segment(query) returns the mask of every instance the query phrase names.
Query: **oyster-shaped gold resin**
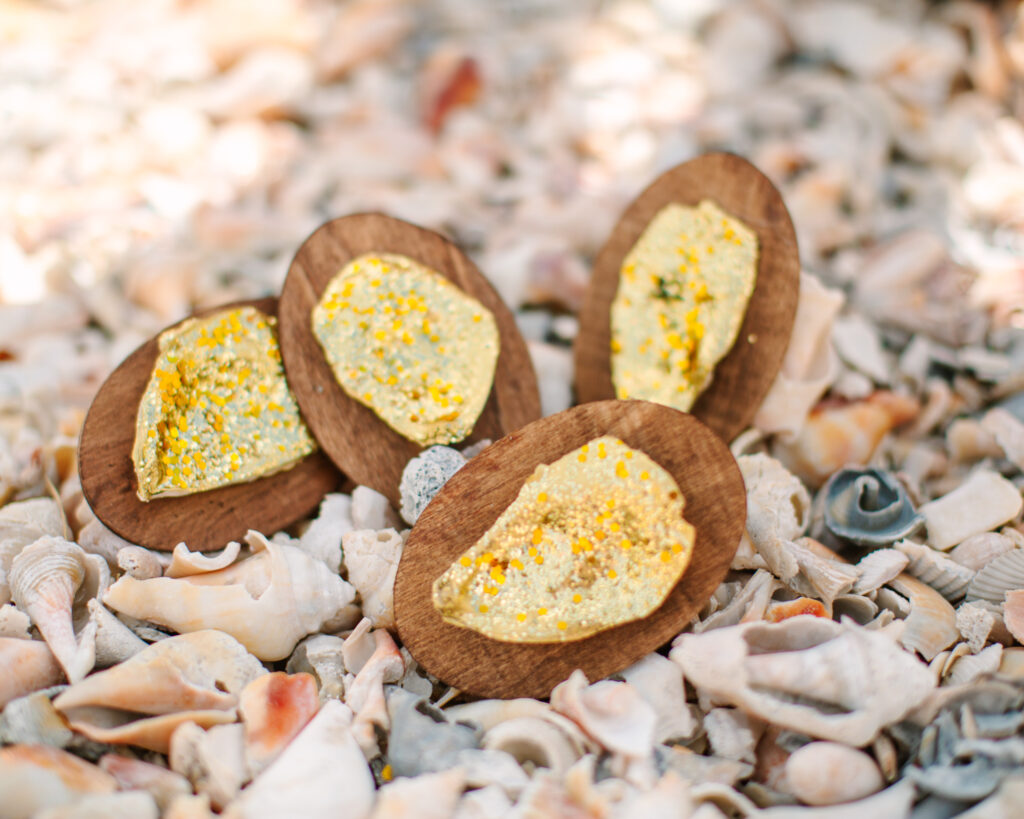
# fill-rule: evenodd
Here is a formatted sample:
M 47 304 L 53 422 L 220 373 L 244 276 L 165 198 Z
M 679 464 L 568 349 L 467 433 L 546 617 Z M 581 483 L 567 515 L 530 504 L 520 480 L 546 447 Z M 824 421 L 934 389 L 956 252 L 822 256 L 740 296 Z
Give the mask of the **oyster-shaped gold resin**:
M 617 293 L 611 309 L 612 378 L 618 397 L 648 399 L 686 412 L 712 379 L 714 368 L 733 346 L 754 287 L 757 272 L 758 238 L 750 228 L 706 199 L 695 208 L 672 203 L 659 210 L 622 262 Z
M 503 641 L 530 643 L 562 642 L 580 639 L 609 628 L 644 617 L 661 605 L 688 565 L 694 542 L 694 528 L 683 519 L 684 497 L 672 476 L 645 454 L 610 436 L 599 437 L 548 465 L 540 465 L 522 487 L 514 502 L 501 514 L 492 527 L 433 584 L 433 604 L 446 621 Z
M 189 494 L 263 477 L 290 467 L 317 448 L 307 430 L 286 381 L 274 328 L 276 319 L 248 306 L 218 312 L 206 317 L 190 319 L 159 335 L 159 354 L 139 407 L 132 455 L 140 499 Z
M 348 395 L 372 409 L 386 424 L 405 437 L 422 445 L 453 443 L 469 436 L 486 402 L 493 380 L 499 349 L 498 325 L 490 311 L 435 271 L 399 254 L 365 254 L 350 261 L 329 283 L 312 314 L 312 328 L 341 387 Z

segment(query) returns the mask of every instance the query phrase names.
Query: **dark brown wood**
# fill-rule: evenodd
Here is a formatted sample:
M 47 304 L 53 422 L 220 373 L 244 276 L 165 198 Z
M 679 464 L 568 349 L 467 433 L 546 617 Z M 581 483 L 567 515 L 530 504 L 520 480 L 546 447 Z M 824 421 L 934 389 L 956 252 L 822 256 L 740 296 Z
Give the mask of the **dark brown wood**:
M 380 213 L 364 213 L 344 217 L 325 223 L 300 246 L 285 281 L 280 304 L 280 330 L 282 353 L 288 378 L 312 431 L 329 457 L 356 483 L 370 486 L 388 497 L 397 507 L 399 500 L 398 488 L 403 468 L 423 448 L 388 427 L 372 410 L 350 397 L 340 388 L 311 328 L 311 313 L 330 280 L 353 258 L 369 252 L 390 252 L 405 255 L 437 271 L 488 308 L 494 315 L 499 330 L 500 348 L 492 390 L 472 432 L 459 446 L 486 438 L 494 440 L 540 417 L 539 390 L 528 351 L 512 314 L 487 280 L 459 248 L 440 234 Z
M 193 550 L 219 550 L 232 540 L 241 540 L 249 529 L 256 529 L 268 535 L 312 513 L 324 496 L 338 485 L 343 478 L 321 452 L 313 453 L 289 470 L 251 482 L 174 498 L 158 498 L 143 503 L 136 495 L 137 484 L 131 458 L 138 407 L 158 354 L 157 338 L 152 338 L 132 353 L 106 380 L 95 397 L 84 422 L 79 447 L 79 470 L 83 493 L 92 510 L 107 527 L 130 542 L 153 549 L 170 550 L 182 540 Z M 200 316 L 229 307 L 251 305 L 269 314 L 274 314 L 278 302 L 273 297 L 261 300 L 238 302 L 198 312 Z
M 795 233 L 785 203 L 771 182 L 748 161 L 730 153 L 711 153 L 672 168 L 653 182 L 625 211 L 596 258 L 586 301 L 580 315 L 580 327 L 575 346 L 576 392 L 580 403 L 615 397 L 610 364 L 610 310 L 617 291 L 621 262 L 658 211 L 672 201 L 692 206 L 708 198 L 753 229 L 759 238 L 759 259 L 756 285 L 734 346 L 715 368 L 713 380 L 696 402 L 691 412 L 728 442 L 750 424 L 782 364 L 795 317 L 799 293 L 800 264 Z
M 394 591 L 396 622 L 402 642 L 427 670 L 458 689 L 483 697 L 545 697 L 577 667 L 593 681 L 623 669 L 675 637 L 691 620 L 725 576 L 744 529 L 746 513 L 745 488 L 738 466 L 723 441 L 693 416 L 645 401 L 602 401 L 576 407 L 533 423 L 492 444 L 454 475 L 423 512 L 409 537 L 399 565 Z M 578 641 L 561 644 L 517 644 L 498 641 L 445 622 L 432 606 L 432 584 L 458 556 L 476 542 L 515 498 L 526 479 L 540 463 L 549 463 L 594 438 L 605 434 L 616 436 L 650 456 L 673 475 L 686 498 L 684 517 L 696 527 L 696 540 L 691 563 L 662 606 L 647 618 L 622 625 Z

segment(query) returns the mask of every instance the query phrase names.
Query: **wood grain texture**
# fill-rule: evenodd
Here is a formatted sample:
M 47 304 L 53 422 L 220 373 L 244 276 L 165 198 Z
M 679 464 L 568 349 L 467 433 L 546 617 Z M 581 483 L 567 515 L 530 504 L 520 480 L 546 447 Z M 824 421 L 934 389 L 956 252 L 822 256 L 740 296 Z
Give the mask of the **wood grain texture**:
M 138 407 L 159 352 L 156 337 L 136 349 L 106 380 L 95 397 L 84 422 L 79 447 L 79 470 L 83 493 L 92 510 L 107 527 L 126 540 L 151 549 L 169 550 L 184 540 L 191 550 L 219 550 L 232 540 L 241 540 L 250 528 L 269 535 L 313 512 L 323 497 L 340 483 L 341 475 L 321 452 L 312 453 L 291 469 L 254 481 L 176 498 L 159 498 L 143 503 L 136 495 L 137 483 L 131 458 Z M 231 307 L 251 305 L 268 314 L 275 314 L 277 300 L 271 298 L 238 302 L 198 312 L 200 316 Z
M 530 424 L 491 445 L 455 474 L 422 513 L 407 541 L 397 573 L 394 596 L 397 627 L 403 643 L 427 670 L 458 689 L 483 697 L 547 697 L 552 687 L 580 667 L 593 682 L 623 669 L 673 638 L 687 625 L 725 576 L 743 531 L 746 514 L 745 487 L 737 465 L 723 441 L 691 415 L 645 401 L 602 401 L 579 406 Z M 684 517 L 697 528 L 691 563 L 662 606 L 645 619 L 624 624 L 579 641 L 557 644 L 515 644 L 490 639 L 478 633 L 446 623 L 432 606 L 432 584 L 463 552 L 475 543 L 514 500 L 522 485 L 540 463 L 547 464 L 600 435 L 614 435 L 647 454 L 673 475 L 685 497 Z
M 616 294 L 622 261 L 658 211 L 671 202 L 692 206 L 708 198 L 756 232 L 759 240 L 759 258 L 756 285 L 734 346 L 715 368 L 712 382 L 695 403 L 691 412 L 728 442 L 749 425 L 782 364 L 796 314 L 800 267 L 795 233 L 785 203 L 771 182 L 749 162 L 733 154 L 711 153 L 680 165 L 661 175 L 627 208 L 596 258 L 587 299 L 580 314 L 580 328 L 575 345 L 576 391 L 580 403 L 615 397 L 610 360 L 610 310 Z
M 347 476 L 386 495 L 397 508 L 399 501 L 398 487 L 404 465 L 424 448 L 389 428 L 372 410 L 347 395 L 338 384 L 311 327 L 311 313 L 331 279 L 353 258 L 372 251 L 403 254 L 438 272 L 489 309 L 497 321 L 500 347 L 492 390 L 472 432 L 459 446 L 486 438 L 494 440 L 540 417 L 539 391 L 529 354 L 512 314 L 489 283 L 457 246 L 437 233 L 382 214 L 370 213 L 347 216 L 328 222 L 315 231 L 298 250 L 285 281 L 280 303 L 280 335 L 283 358 L 288 378 L 310 428 L 325 452 Z

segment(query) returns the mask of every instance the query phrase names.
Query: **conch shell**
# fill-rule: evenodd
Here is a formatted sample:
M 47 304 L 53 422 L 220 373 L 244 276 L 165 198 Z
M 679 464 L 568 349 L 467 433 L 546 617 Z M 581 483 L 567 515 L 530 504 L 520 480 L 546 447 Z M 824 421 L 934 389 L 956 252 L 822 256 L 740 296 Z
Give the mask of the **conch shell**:
M 324 564 L 296 547 L 273 542 L 251 530 L 245 537 L 253 552 L 251 556 L 225 569 L 176 579 L 165 577 L 141 581 L 126 575 L 111 586 L 103 599 L 109 605 L 121 613 L 167 626 L 182 634 L 208 628 L 218 629 L 234 637 L 261 660 L 280 660 L 288 656 L 303 636 L 318 631 L 354 600 L 355 590 Z
M 72 683 L 81 679 L 93 668 L 95 660 L 95 623 L 90 619 L 86 604 L 90 600 L 102 594 L 109 582 L 109 569 L 103 558 L 85 553 L 78 545 L 58 537 L 44 536 L 20 552 L 13 562 L 10 577 L 12 594 L 17 607 L 30 616 Z M 81 628 L 81 634 L 76 635 L 76 619 Z
M 63 520 L 60 507 L 55 501 L 48 498 L 37 498 L 28 500 L 10 503 L 0 508 L 0 605 L 10 602 L 9 572 L 15 557 L 27 546 L 44 536 L 61 536 L 64 532 Z
M 696 687 L 703 698 L 736 705 L 749 714 L 794 731 L 859 747 L 872 741 L 882 728 L 905 717 L 934 687 L 934 680 L 926 665 L 893 644 L 888 636 L 859 627 L 801 615 L 777 624 L 750 623 L 696 635 L 683 633 L 675 642 L 669 658 L 681 665 L 686 679 Z

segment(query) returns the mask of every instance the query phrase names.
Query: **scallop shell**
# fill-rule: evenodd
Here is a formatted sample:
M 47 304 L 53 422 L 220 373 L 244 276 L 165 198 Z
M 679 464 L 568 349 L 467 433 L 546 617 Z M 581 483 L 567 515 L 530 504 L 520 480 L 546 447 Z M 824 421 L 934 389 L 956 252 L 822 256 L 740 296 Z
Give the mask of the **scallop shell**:
M 952 606 L 934 589 L 907 574 L 903 574 L 889 582 L 890 586 L 910 601 L 910 612 L 905 621 L 899 641 L 906 649 L 919 652 L 926 661 L 931 661 L 937 654 L 957 641 L 960 635 L 956 627 L 956 614 Z
M 172 628 L 181 634 L 214 627 L 236 638 L 261 660 L 277 660 L 287 658 L 301 637 L 319 630 L 354 600 L 355 590 L 321 562 L 295 547 L 276 543 L 251 530 L 246 537 L 254 555 L 222 570 L 178 579 L 166 577 L 140 581 L 125 575 L 111 586 L 103 601 L 122 613 Z
M 838 624 L 821 618 L 795 617 L 777 624 L 751 623 L 699 635 L 683 634 L 674 642 L 669 658 L 681 665 L 685 677 L 705 699 L 736 705 L 749 714 L 801 733 L 856 745 L 868 744 L 884 726 L 901 719 L 935 686 L 931 674 L 921 662 L 893 644 L 887 636 L 855 626 Z
M 1013 590 L 1024 588 L 1024 550 L 1015 549 L 993 559 L 974 576 L 967 589 L 967 601 L 983 600 L 998 605 L 1003 603 L 1006 593 Z
M 968 538 L 952 549 L 949 553 L 950 558 L 964 566 L 977 572 L 984 568 L 993 559 L 1016 548 L 1012 539 L 1004 534 L 993 532 L 985 532 Z
M 95 625 L 89 622 L 86 602 L 101 595 L 109 582 L 109 570 L 102 558 L 87 554 L 77 545 L 58 537 L 44 536 L 22 550 L 12 564 L 10 578 L 12 595 L 17 606 L 30 616 L 65 671 L 70 682 L 74 683 L 83 678 L 93 667 L 95 659 Z M 76 634 L 76 620 L 81 625 L 81 634 Z
M 334 700 L 324 703 L 314 718 L 277 758 L 221 815 L 225 819 L 271 819 L 282 816 L 343 816 L 347 819 L 366 819 L 370 813 L 375 794 L 373 777 L 351 730 L 352 712 L 348 707 Z
M 23 639 L 0 637 L 0 667 L 3 671 L 0 675 L 0 710 L 12 700 L 62 681 L 63 673 L 60 665 L 45 642 Z
M 954 561 L 926 545 L 907 540 L 895 544 L 894 548 L 907 556 L 910 560 L 906 571 L 939 592 L 947 601 L 954 602 L 965 596 L 968 585 L 975 575 L 974 571 Z
M 894 549 L 879 549 L 868 554 L 857 563 L 856 567 L 860 575 L 853 588 L 854 594 L 865 594 L 876 590 L 900 574 L 909 562 L 908 556 Z
M 836 472 L 828 481 L 823 491 L 825 496 L 824 514 L 826 525 L 833 534 L 861 546 L 884 546 L 909 535 L 923 523 L 923 518 L 916 513 L 905 489 L 891 473 L 873 468 L 858 469 L 848 468 Z
M 44 536 L 58 537 L 64 534 L 64 524 L 61 509 L 56 502 L 48 498 L 37 498 L 28 500 L 9 503 L 0 508 L 0 606 L 10 601 L 9 573 L 14 560 L 21 550 Z
M 780 433 L 792 437 L 799 433 L 809 412 L 838 375 L 839 361 L 831 340 L 832 325 L 843 303 L 843 292 L 825 287 L 816 277 L 801 272 L 797 311 L 792 332 L 781 368 L 753 420 L 753 426 L 767 433 Z

